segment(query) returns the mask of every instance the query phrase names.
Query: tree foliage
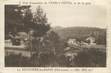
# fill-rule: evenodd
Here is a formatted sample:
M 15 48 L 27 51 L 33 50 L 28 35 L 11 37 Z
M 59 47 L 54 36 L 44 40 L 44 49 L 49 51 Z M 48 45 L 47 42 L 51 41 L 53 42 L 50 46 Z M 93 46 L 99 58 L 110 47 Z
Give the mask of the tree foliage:
M 34 30 L 34 35 L 32 36 L 37 37 L 40 36 L 38 37 L 45 35 L 43 34 L 47 34 L 46 33 L 50 28 L 50 26 L 47 19 L 46 15 L 43 11 L 43 10 L 39 5 L 36 10 L 37 11 L 33 13 L 32 14 L 31 9 L 28 8 L 25 12 L 25 15 L 23 20 L 24 24 L 27 28 L 27 31 Z
M 50 26 L 47 20 L 46 14 L 45 14 L 40 6 L 39 5 L 35 13 L 32 13 L 30 7 L 31 6 L 25 6 L 11 5 L 6 5 L 5 8 L 5 29 L 6 27 L 5 32 L 7 35 L 10 31 L 11 32 L 15 33 L 21 31 L 29 32 L 31 28 L 32 30 L 33 28 L 35 35 L 36 36 L 41 36 L 45 34 L 50 28 Z

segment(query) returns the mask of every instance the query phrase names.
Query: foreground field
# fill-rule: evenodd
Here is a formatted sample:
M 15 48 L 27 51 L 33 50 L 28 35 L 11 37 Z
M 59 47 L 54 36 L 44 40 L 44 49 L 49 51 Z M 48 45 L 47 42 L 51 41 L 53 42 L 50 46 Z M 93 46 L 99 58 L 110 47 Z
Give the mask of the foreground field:
M 105 67 L 106 65 L 106 49 L 104 45 L 97 45 L 93 46 L 82 46 L 77 48 L 81 51 L 77 52 L 77 54 L 75 57 L 73 54 L 73 57 L 71 56 L 65 56 L 64 53 L 58 54 L 56 55 L 52 53 L 44 53 L 38 56 L 38 54 L 34 52 L 29 52 L 31 51 L 22 48 L 16 47 L 18 46 L 14 47 L 5 47 L 5 66 L 8 67 Z M 72 50 L 74 51 L 70 51 L 74 54 L 76 51 Z

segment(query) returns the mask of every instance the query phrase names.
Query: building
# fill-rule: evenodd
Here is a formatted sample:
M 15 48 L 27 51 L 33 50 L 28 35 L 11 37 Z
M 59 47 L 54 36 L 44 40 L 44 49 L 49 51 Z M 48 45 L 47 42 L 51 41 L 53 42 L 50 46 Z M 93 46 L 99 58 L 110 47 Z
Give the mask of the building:
M 89 45 L 96 45 L 96 39 L 94 37 L 90 36 L 87 38 L 86 37 L 86 41 L 87 41 Z
M 75 39 L 71 38 L 67 41 L 68 46 L 79 46 L 79 42 Z

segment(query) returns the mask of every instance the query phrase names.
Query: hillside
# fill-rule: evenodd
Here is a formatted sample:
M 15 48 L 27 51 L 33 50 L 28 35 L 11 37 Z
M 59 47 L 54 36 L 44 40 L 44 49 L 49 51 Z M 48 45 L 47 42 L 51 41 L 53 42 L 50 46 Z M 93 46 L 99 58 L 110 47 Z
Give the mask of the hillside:
M 53 30 L 59 35 L 61 39 L 73 38 L 77 38 L 78 39 L 83 40 L 90 35 L 93 34 L 93 35 L 96 39 L 98 42 L 98 43 L 102 43 L 102 44 L 106 43 L 106 29 L 96 28 L 92 27 L 94 28 L 90 27 L 69 27 L 65 28 L 61 28 L 61 30 L 59 27 L 58 31 L 56 27 L 56 31 L 54 28 Z

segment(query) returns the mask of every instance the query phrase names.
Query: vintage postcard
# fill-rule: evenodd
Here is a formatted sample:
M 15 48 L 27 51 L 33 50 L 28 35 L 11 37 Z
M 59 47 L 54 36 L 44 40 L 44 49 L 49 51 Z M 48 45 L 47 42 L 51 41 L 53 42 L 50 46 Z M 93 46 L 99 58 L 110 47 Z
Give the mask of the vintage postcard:
M 82 72 L 93 73 L 97 72 L 100 73 L 111 73 L 111 48 L 110 44 L 111 44 L 110 38 L 111 34 L 110 35 L 111 30 L 110 27 L 111 27 L 110 23 L 111 17 L 111 1 L 100 0 L 26 0 L 3 0 L 1 1 L 0 10 L 1 14 L 0 15 L 0 65 L 0 73 L 23 73 L 50 72 L 67 72 L 84 73 Z

